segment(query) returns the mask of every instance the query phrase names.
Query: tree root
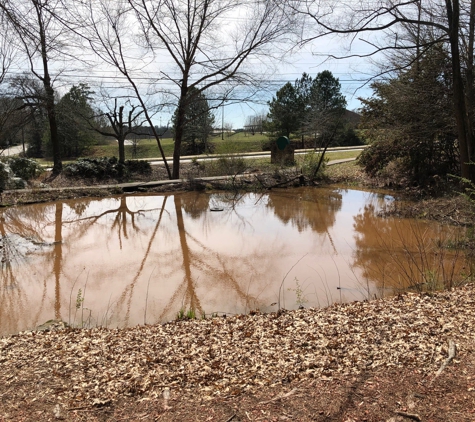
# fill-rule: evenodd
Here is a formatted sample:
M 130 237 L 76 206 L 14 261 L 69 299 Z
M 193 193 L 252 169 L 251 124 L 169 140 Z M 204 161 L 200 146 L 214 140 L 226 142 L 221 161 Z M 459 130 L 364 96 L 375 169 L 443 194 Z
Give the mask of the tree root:
M 456 356 L 456 347 L 455 343 L 451 340 L 449 340 L 448 343 L 449 347 L 448 348 L 448 358 L 444 361 L 439 369 L 436 374 L 432 382 L 437 378 Z

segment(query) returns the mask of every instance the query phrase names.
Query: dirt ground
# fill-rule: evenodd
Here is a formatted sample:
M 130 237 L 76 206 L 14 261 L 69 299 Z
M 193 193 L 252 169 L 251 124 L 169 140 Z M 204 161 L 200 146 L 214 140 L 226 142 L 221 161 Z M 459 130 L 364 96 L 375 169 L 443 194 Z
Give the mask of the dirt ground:
M 83 406 L 55 412 L 54 397 L 41 403 L 32 402 L 26 397 L 8 406 L 2 405 L 1 421 L 53 421 L 57 420 L 76 421 L 198 421 L 221 422 L 266 421 L 270 422 L 285 421 L 330 421 L 353 422 L 365 421 L 408 422 L 412 421 L 441 422 L 473 422 L 475 418 L 474 367 L 473 356 L 467 356 L 465 360 L 450 367 L 434 383 L 414 369 L 383 370 L 365 373 L 357 377 L 342 377 L 291 382 L 287 385 L 274 388 L 265 388 L 254 394 L 231 394 L 209 400 L 203 399 L 198 392 L 190 396 L 172 395 L 166 404 L 164 398 L 148 399 L 124 397 L 116 402 L 93 406 Z M 7 393 L 2 392 L 2 401 Z
M 475 420 L 475 290 L 473 284 L 449 292 L 428 295 L 406 294 L 393 298 L 331 306 L 322 310 L 307 309 L 277 314 L 262 314 L 180 322 L 125 329 L 94 328 L 85 330 L 62 328 L 39 332 L 27 332 L 0 339 L 0 421 L 207 421 L 211 422 L 252 421 L 386 421 L 466 422 Z
M 304 334 L 295 322 L 300 319 L 298 312 L 284 315 L 291 328 L 276 332 L 276 348 L 289 343 L 296 360 L 263 354 L 254 371 L 244 372 L 243 353 L 245 341 L 255 340 L 255 350 L 263 349 L 263 334 L 255 330 L 242 331 L 238 339 L 235 331 L 227 330 L 233 346 L 224 344 L 219 351 L 224 356 L 229 356 L 233 382 L 227 381 L 226 373 L 210 364 L 213 382 L 229 384 L 210 393 L 210 384 L 193 377 L 206 367 L 202 362 L 200 353 L 189 353 L 196 347 L 206 345 L 212 348 L 216 341 L 213 330 L 201 337 L 194 336 L 201 326 L 175 324 L 192 335 L 185 342 L 176 333 L 156 341 L 150 336 L 141 337 L 141 328 L 113 331 L 125 340 L 109 347 L 108 352 L 94 348 L 99 344 L 110 345 L 110 341 L 94 340 L 96 332 L 88 330 L 54 330 L 36 335 L 24 334 L 0 339 L 0 421 L 207 421 L 211 422 L 266 421 L 339 421 L 343 422 L 370 421 L 400 422 L 409 421 L 475 421 L 475 339 L 474 328 L 475 290 L 470 287 L 464 290 L 464 299 L 450 298 L 451 303 L 457 303 L 452 316 L 459 318 L 449 328 L 440 322 L 443 303 L 449 303 L 448 295 L 433 302 L 429 297 L 425 320 L 415 319 L 399 324 L 398 316 L 410 314 L 411 306 L 419 301 L 414 294 L 409 301 L 392 299 L 360 318 L 353 313 L 351 327 L 361 319 L 365 321 L 378 318 L 374 330 L 388 329 L 385 339 L 363 338 L 355 334 L 345 340 L 361 353 L 368 347 L 383 359 L 403 353 L 405 357 L 396 365 L 349 365 L 343 370 L 317 363 L 305 370 L 293 370 L 292 366 L 305 367 L 301 359 L 319 359 L 330 350 L 337 350 L 329 326 L 334 308 L 323 310 L 322 323 L 309 326 Z M 45 174 L 30 191 L 4 192 L 1 202 L 4 206 L 84 196 L 104 196 L 123 193 L 122 188 L 101 186 L 107 184 L 117 185 L 117 181 L 78 181 L 61 177 L 50 179 Z M 411 207 L 398 205 L 387 213 L 436 219 L 453 224 L 471 224 L 473 212 L 461 198 L 446 197 L 416 203 Z M 145 387 L 144 374 L 124 362 L 117 376 L 129 387 L 114 387 L 112 371 L 120 366 L 114 363 L 121 355 L 148 366 L 153 358 L 152 350 L 165 360 L 183 352 L 183 360 L 156 374 L 151 387 Z M 360 186 L 369 183 L 354 164 L 345 164 L 329 169 L 326 182 Z M 262 175 L 257 172 L 248 175 L 262 190 L 279 184 L 283 179 Z M 275 361 L 279 381 L 270 383 L 260 376 L 260 367 Z M 456 356 L 449 360 L 451 349 L 446 339 L 464 333 L 456 342 Z M 191 184 L 186 183 L 152 189 L 163 190 L 189 189 Z M 311 352 L 306 349 L 318 335 L 326 341 Z M 94 371 L 80 359 L 103 359 Z M 187 372 L 179 387 L 171 381 L 180 370 Z M 428 337 L 427 347 L 433 351 L 420 360 L 416 352 L 425 348 Z M 231 322 L 219 322 L 216 331 L 218 337 Z M 143 181 L 164 178 L 158 169 Z M 71 349 L 85 343 L 80 356 Z M 242 320 L 243 325 L 253 321 L 250 314 Z M 97 335 L 111 336 L 112 331 L 100 331 Z M 81 184 L 85 189 L 67 189 Z M 305 335 L 307 340 L 296 340 L 299 335 Z M 172 348 L 165 348 L 164 338 Z M 53 189 L 43 191 L 42 185 Z M 416 316 L 422 314 L 413 308 Z

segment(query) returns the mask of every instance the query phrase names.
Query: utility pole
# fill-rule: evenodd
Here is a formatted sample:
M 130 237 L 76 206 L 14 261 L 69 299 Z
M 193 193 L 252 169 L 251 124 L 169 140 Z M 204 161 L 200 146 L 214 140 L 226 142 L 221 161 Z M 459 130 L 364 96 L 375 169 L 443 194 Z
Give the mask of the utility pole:
M 224 103 L 223 101 L 222 110 L 222 140 L 224 140 Z

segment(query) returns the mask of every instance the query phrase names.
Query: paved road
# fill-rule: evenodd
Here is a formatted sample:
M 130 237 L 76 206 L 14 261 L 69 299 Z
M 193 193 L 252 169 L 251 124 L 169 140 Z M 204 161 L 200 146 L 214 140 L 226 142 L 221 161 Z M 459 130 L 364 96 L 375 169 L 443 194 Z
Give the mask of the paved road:
M 0 156 L 11 156 L 21 154 L 19 153 L 23 152 L 23 146 L 19 145 L 21 146 L 15 146 L 8 148 L 4 150 L 0 150 Z
M 219 159 L 222 156 L 218 154 L 210 154 L 212 155 L 189 156 L 182 156 L 180 162 L 183 163 L 189 163 L 194 160 L 199 161 L 210 161 Z M 262 152 L 258 152 L 234 154 L 245 159 L 258 158 L 270 158 L 270 151 L 266 151 Z M 0 156 L 11 156 L 20 154 L 23 150 L 23 146 L 14 146 L 0 152 Z M 326 152 L 351 151 L 362 151 L 366 146 L 359 146 L 357 147 L 339 147 L 329 148 Z M 159 157 L 155 158 L 148 158 L 143 160 L 149 161 L 151 165 L 163 165 L 163 160 Z M 313 151 L 313 149 L 304 149 L 300 150 L 296 150 L 294 154 L 301 155 Z M 173 160 L 172 157 L 166 157 L 167 161 L 171 164 Z M 328 163 L 330 165 L 339 162 L 343 162 L 340 160 L 336 160 Z M 346 159 L 342 161 L 350 161 L 353 159 Z
M 181 157 L 180 163 L 189 163 L 194 160 L 198 161 L 210 161 L 219 159 L 223 155 L 215 154 L 209 154 L 211 155 L 189 156 L 185 156 Z M 255 158 L 270 158 L 270 151 L 266 151 L 262 152 L 256 152 L 236 154 L 232 154 L 246 159 Z M 364 150 L 367 146 L 359 146 L 355 147 L 338 147 L 328 148 L 326 152 L 353 151 L 360 151 Z M 163 165 L 163 160 L 159 157 L 157 158 L 150 158 L 146 159 L 152 165 Z M 312 149 L 302 149 L 294 151 L 296 155 L 302 155 L 315 150 Z M 171 163 L 173 161 L 172 157 L 166 157 L 167 162 Z

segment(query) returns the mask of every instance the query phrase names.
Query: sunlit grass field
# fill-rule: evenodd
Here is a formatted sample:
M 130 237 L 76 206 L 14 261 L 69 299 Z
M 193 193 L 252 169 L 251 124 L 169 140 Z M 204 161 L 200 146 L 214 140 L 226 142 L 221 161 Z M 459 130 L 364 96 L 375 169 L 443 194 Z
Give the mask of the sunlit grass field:
M 268 141 L 267 135 L 251 135 L 242 133 L 233 134 L 229 136 L 225 132 L 224 136 L 211 137 L 210 141 L 214 146 L 214 153 L 220 154 L 225 153 L 237 153 L 262 151 L 262 144 Z M 155 139 L 143 139 L 138 141 L 137 146 L 125 145 L 126 159 L 132 159 L 154 158 L 161 156 Z M 118 153 L 117 143 L 113 142 L 107 145 L 102 145 L 91 147 L 90 156 L 98 157 L 107 156 L 116 156 Z M 167 157 L 172 156 L 174 143 L 171 138 L 166 138 L 161 140 L 161 144 L 165 154 Z
M 270 140 L 265 134 L 258 134 L 252 135 L 244 132 L 228 135 L 212 137 L 210 141 L 214 146 L 214 154 L 227 154 L 253 152 L 259 152 L 263 151 L 263 145 Z M 136 146 L 130 145 L 125 146 L 126 159 L 143 159 L 160 158 L 161 156 L 155 139 L 142 139 L 138 141 Z M 106 144 L 92 146 L 86 155 L 88 157 L 107 157 L 118 156 L 118 146 L 116 141 L 110 141 Z M 331 160 L 334 160 L 357 157 L 361 151 L 341 151 L 333 152 L 329 151 L 326 156 Z M 161 144 L 166 157 L 171 157 L 173 153 L 174 141 L 170 138 L 161 139 Z M 270 158 L 254 158 L 253 160 L 258 164 L 270 163 Z M 52 165 L 51 160 L 45 159 L 40 159 L 41 164 L 46 165 Z M 297 165 L 301 158 L 296 156 Z M 62 163 L 67 164 L 69 161 L 65 159 Z

